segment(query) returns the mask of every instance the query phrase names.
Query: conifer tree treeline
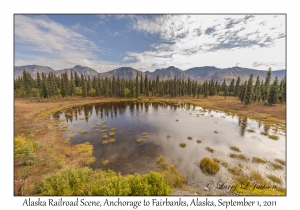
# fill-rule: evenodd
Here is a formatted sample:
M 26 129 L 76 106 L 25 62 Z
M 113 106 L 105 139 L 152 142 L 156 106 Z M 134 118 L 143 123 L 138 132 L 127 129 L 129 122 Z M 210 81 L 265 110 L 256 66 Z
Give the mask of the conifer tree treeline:
M 256 102 L 265 102 L 270 105 L 286 101 L 286 77 L 279 82 L 277 76 L 271 85 L 271 68 L 269 70 L 265 80 L 262 80 L 258 77 L 254 79 L 252 74 L 243 84 L 240 78 L 233 78 L 228 85 L 225 80 L 221 83 L 213 80 L 213 78 L 209 81 L 201 82 L 190 80 L 189 77 L 187 81 L 177 78 L 166 80 L 160 80 L 158 75 L 155 80 L 149 80 L 146 73 L 144 79 L 142 75 L 136 75 L 136 79 L 126 79 L 113 76 L 111 79 L 107 78 L 103 78 L 86 76 L 71 72 L 69 75 L 65 72 L 58 76 L 51 72 L 47 76 L 38 72 L 35 79 L 24 69 L 22 76 L 14 80 L 14 85 L 15 95 L 19 96 L 45 98 L 50 98 L 74 96 L 80 96 L 84 97 L 88 96 L 109 97 L 133 97 L 138 98 L 141 94 L 147 96 L 167 96 L 171 97 L 186 96 L 198 97 L 202 95 L 205 97 L 217 95 L 222 95 L 226 98 L 228 96 L 236 96 L 246 105 Z

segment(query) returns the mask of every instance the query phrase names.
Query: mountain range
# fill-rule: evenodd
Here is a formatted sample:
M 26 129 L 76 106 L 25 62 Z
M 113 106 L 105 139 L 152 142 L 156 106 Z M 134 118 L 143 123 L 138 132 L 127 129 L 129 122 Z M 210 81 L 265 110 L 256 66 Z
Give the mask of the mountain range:
M 182 70 L 173 66 L 167 68 L 157 69 L 153 72 L 147 71 L 145 72 L 128 67 L 123 67 L 102 73 L 100 73 L 95 70 L 91 68 L 78 65 L 74 66 L 73 68 L 69 68 L 60 70 L 55 70 L 47 66 L 33 65 L 28 65 L 24 66 L 14 66 L 14 77 L 22 76 L 23 69 L 29 72 L 34 79 L 38 71 L 41 75 L 42 72 L 47 75 L 52 72 L 56 75 L 61 75 L 62 72 L 67 72 L 69 75 L 72 71 L 74 75 L 75 71 L 79 75 L 83 74 L 85 76 L 105 78 L 105 77 L 112 78 L 113 76 L 122 78 L 127 79 L 135 79 L 137 74 L 142 75 L 144 79 L 146 72 L 149 79 L 152 80 L 159 76 L 160 80 L 174 79 L 174 77 L 186 80 L 189 78 L 192 80 L 202 81 L 214 79 L 214 81 L 222 81 L 225 79 L 226 82 L 230 82 L 233 78 L 235 79 L 240 75 L 241 81 L 245 81 L 252 73 L 254 78 L 258 76 L 262 79 L 266 78 L 267 70 L 256 70 L 247 68 L 235 67 L 221 69 L 213 66 L 196 67 L 185 70 Z M 279 80 L 283 79 L 286 74 L 286 70 L 279 70 L 275 71 L 272 71 L 272 78 L 273 80 L 277 75 Z

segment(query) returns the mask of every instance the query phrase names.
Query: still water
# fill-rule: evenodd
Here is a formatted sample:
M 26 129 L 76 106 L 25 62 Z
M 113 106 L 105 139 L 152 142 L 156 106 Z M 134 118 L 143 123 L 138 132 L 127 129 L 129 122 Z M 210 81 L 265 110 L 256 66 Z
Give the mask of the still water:
M 65 136 L 72 135 L 71 144 L 77 144 L 89 142 L 93 145 L 96 161 L 91 168 L 110 169 L 121 172 L 123 174 L 146 173 L 157 168 L 156 158 L 162 155 L 167 162 L 175 166 L 183 175 L 187 177 L 188 185 L 195 187 L 203 187 L 209 181 L 230 179 L 231 175 L 223 166 L 215 176 L 207 176 L 202 173 L 199 167 L 199 162 L 203 157 L 217 158 L 225 161 L 233 166 L 239 163 L 248 165 L 245 170 L 256 170 L 263 174 L 273 174 L 285 180 L 285 169 L 273 171 L 264 164 L 251 163 L 252 157 L 258 157 L 273 163 L 275 158 L 285 160 L 285 133 L 274 127 L 269 127 L 259 122 L 242 117 L 229 115 L 222 112 L 209 110 L 196 106 L 181 103 L 177 104 L 155 103 L 121 102 L 115 103 L 101 103 L 78 106 L 60 112 L 53 115 L 54 119 L 60 119 L 60 126 L 67 125 L 69 130 L 63 132 Z M 235 145 L 248 160 L 239 160 L 229 157 L 229 153 L 236 153 L 229 148 Z M 274 141 L 260 132 L 266 132 L 270 135 L 276 135 L 279 139 Z M 103 140 L 109 140 L 115 139 L 114 143 L 103 144 Z M 211 147 L 215 150 L 212 154 L 204 148 Z M 115 128 L 114 136 L 109 136 L 111 128 Z M 180 143 L 186 143 L 186 148 L 180 147 Z M 108 139 L 103 139 L 104 134 L 108 135 Z M 148 133 L 146 139 L 142 132 Z M 141 139 L 142 143 L 137 143 L 137 139 Z M 83 129 L 88 132 L 82 134 Z M 190 135 L 192 140 L 187 139 Z M 201 139 L 201 143 L 196 142 Z

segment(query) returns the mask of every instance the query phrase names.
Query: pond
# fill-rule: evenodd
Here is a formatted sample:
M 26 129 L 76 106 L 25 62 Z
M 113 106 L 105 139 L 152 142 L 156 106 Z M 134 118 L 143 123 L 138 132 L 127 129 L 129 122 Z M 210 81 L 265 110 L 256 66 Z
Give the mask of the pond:
M 219 172 L 213 176 L 207 176 L 200 170 L 199 161 L 205 157 L 215 158 L 232 166 L 240 166 L 245 172 L 257 171 L 264 176 L 272 174 L 282 179 L 281 187 L 285 187 L 285 164 L 280 165 L 276 160 L 285 161 L 286 145 L 285 133 L 275 126 L 269 127 L 260 122 L 243 117 L 235 116 L 218 111 L 214 111 L 188 104 L 181 103 L 175 104 L 160 102 L 114 102 L 110 103 L 98 103 L 79 106 L 75 106 L 70 109 L 55 113 L 52 117 L 60 121 L 59 126 L 69 127 L 63 134 L 67 136 L 72 135 L 71 144 L 77 144 L 89 142 L 93 145 L 96 161 L 91 168 L 110 169 L 123 174 L 146 173 L 157 168 L 156 160 L 160 155 L 164 156 L 166 161 L 176 167 L 187 179 L 187 185 L 203 189 L 209 181 L 230 180 L 232 174 L 222 164 Z M 264 164 L 254 162 L 253 157 L 266 161 Z M 234 154 L 238 155 L 242 154 L 245 158 L 233 158 Z M 240 150 L 239 152 L 233 150 L 233 146 Z M 271 166 L 281 166 L 275 169 Z M 140 139 L 140 144 L 136 141 Z

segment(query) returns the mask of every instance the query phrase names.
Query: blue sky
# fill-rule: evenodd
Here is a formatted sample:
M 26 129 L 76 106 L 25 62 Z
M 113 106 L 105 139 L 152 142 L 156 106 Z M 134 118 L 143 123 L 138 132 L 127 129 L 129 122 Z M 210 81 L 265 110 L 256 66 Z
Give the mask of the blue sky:
M 89 67 L 101 72 L 112 70 L 123 66 L 127 66 L 144 71 L 153 71 L 158 68 L 165 68 L 169 66 L 175 66 L 183 70 L 194 67 L 207 66 L 215 66 L 221 68 L 237 66 L 262 70 L 266 70 L 270 67 L 274 70 L 285 69 L 285 44 L 286 40 L 285 23 L 285 15 L 171 15 L 56 15 L 14 15 L 15 66 L 34 64 L 48 66 L 56 70 L 80 65 Z

